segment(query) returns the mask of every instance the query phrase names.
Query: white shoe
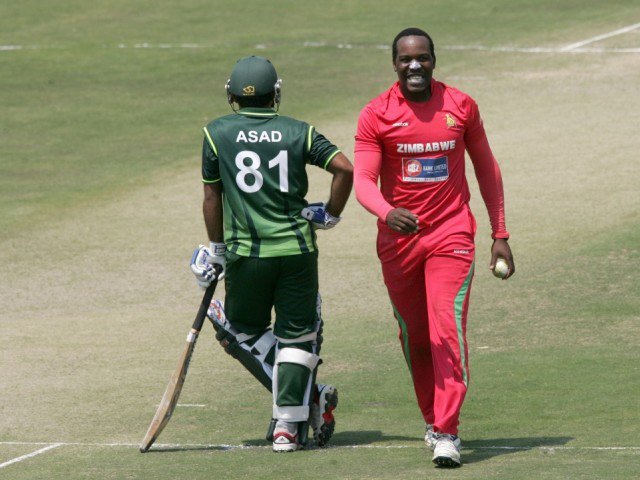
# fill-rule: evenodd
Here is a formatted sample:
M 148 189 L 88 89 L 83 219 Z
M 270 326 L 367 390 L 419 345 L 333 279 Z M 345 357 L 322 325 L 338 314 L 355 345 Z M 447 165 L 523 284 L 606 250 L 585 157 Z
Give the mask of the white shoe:
M 434 453 L 432 462 L 441 467 L 457 467 L 461 465 L 460 456 L 460 447 L 461 443 L 459 439 L 456 435 L 452 435 L 439 433 L 434 433 L 435 442 Z
M 426 445 L 429 449 L 433 451 L 436 443 L 435 434 L 433 430 L 433 425 L 431 424 L 426 424 L 425 435 L 424 440 Z
M 322 447 L 328 443 L 335 429 L 335 419 L 333 412 L 337 406 L 338 402 L 338 393 L 335 387 L 328 385 L 317 384 L 315 387 L 314 397 L 310 407 L 309 422 L 313 432 L 314 441 L 317 446 Z
M 281 421 L 278 421 L 274 430 L 272 447 L 274 452 L 290 452 L 295 451 L 301 447 L 297 442 L 298 438 L 297 431 L 297 423 L 293 423 Z
M 424 439 L 426 445 L 429 449 L 433 451 L 435 447 L 436 443 L 436 435 L 433 429 L 433 424 L 426 424 L 425 435 Z M 454 436 L 453 444 L 459 449 L 461 448 L 461 442 L 458 436 Z

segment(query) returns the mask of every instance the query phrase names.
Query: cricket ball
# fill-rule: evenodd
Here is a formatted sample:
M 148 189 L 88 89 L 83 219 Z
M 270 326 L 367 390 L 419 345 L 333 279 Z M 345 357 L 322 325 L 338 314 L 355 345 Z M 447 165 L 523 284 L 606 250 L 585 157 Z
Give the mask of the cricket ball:
M 498 258 L 494 267 L 493 272 L 494 276 L 498 278 L 503 279 L 509 274 L 510 270 L 508 265 L 506 261 L 502 258 Z

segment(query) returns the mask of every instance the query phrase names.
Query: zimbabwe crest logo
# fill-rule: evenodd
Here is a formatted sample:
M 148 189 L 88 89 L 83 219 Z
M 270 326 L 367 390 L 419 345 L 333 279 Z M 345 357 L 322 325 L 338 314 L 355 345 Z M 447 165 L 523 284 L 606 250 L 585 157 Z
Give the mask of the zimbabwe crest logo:
M 456 126 L 457 125 L 456 121 L 452 115 L 448 113 L 445 116 L 447 128 L 452 128 Z

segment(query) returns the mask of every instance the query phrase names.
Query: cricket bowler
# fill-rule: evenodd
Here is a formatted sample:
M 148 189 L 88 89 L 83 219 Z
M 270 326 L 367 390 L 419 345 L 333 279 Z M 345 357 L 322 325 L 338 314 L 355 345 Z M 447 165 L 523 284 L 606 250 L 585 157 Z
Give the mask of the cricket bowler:
M 467 313 L 474 269 L 476 223 L 469 207 L 470 194 L 465 174 L 465 150 L 469 155 L 491 223 L 493 242 L 489 267 L 493 269 L 499 257 L 504 259 L 509 267 L 505 279 L 513 275 L 515 268 L 505 225 L 504 200 L 501 172 L 490 148 L 476 102 L 466 94 L 432 78 L 436 63 L 434 44 L 430 36 L 421 29 L 411 28 L 398 33 L 392 44 L 392 61 L 398 80 L 393 86 L 366 105 L 359 116 L 355 147 L 355 190 L 358 201 L 378 219 L 377 251 L 394 313 L 399 325 L 399 339 L 411 374 L 418 403 L 426 424 L 425 442 L 433 451 L 432 462 L 441 467 L 455 467 L 461 464 L 458 431 L 459 416 L 469 382 L 468 351 L 466 336 Z

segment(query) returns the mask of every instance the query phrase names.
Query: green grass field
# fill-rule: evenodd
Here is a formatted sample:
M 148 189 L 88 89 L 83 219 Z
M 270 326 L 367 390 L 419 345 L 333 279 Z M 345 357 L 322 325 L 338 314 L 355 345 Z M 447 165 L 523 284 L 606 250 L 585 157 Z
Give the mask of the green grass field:
M 0 408 L 0 479 L 271 479 L 275 478 L 408 479 L 636 479 L 640 474 L 640 209 L 640 135 L 640 10 L 633 0 L 601 2 L 558 1 L 412 2 L 246 2 L 185 0 L 170 5 L 147 1 L 30 1 L 0 4 L 0 334 L 2 341 Z M 330 448 L 276 456 L 263 439 L 272 407 L 268 393 L 215 344 L 210 326 L 202 332 L 180 401 L 181 405 L 151 452 L 142 455 L 137 450 L 177 361 L 201 295 L 187 267 L 192 249 L 207 239 L 201 216 L 200 150 L 202 125 L 228 111 L 223 86 L 237 57 L 257 53 L 271 58 L 284 82 L 282 113 L 308 120 L 351 155 L 359 108 L 395 81 L 388 45 L 398 31 L 408 26 L 422 27 L 433 35 L 438 60 L 435 77 L 469 93 L 478 101 L 505 183 L 508 225 L 518 273 L 506 283 L 495 280 L 488 269 L 490 239 L 487 216 L 469 166 L 474 211 L 479 222 L 477 266 L 469 318 L 471 385 L 461 419 L 464 467 L 453 471 L 434 469 L 422 440 L 423 430 L 375 253 L 375 220 L 352 198 L 338 229 L 319 233 L 325 326 L 321 379 L 340 389 L 337 430 Z M 330 176 L 312 170 L 310 200 L 325 198 Z

